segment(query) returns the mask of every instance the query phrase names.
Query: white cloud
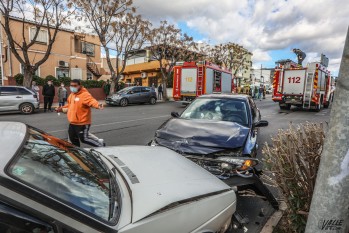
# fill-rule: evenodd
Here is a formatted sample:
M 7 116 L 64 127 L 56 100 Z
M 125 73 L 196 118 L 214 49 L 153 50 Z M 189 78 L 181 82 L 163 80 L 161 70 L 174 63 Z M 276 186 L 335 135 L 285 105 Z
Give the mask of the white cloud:
M 339 70 L 338 59 L 340 59 L 343 48 L 346 31 L 348 27 L 348 21 L 349 9 L 347 0 L 295 0 L 291 1 L 281 0 L 221 0 L 213 2 L 208 0 L 197 0 L 193 1 L 187 0 L 168 1 L 156 0 L 135 0 L 135 5 L 138 6 L 138 11 L 154 22 L 165 19 L 175 23 L 178 22 L 186 22 L 188 27 L 194 29 L 200 33 L 211 42 L 225 42 L 230 41 L 240 43 L 249 49 L 254 53 L 253 62 L 260 62 L 270 60 L 270 51 L 275 50 L 290 49 L 297 46 L 307 53 L 308 60 L 315 53 L 318 58 L 322 52 L 327 55 L 330 59 L 331 68 Z

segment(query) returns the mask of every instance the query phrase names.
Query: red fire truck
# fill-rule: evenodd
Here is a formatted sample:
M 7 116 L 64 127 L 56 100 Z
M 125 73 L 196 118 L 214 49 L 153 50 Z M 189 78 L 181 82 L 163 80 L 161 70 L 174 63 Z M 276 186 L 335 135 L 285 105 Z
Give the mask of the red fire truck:
M 330 75 L 330 71 L 327 70 L 327 66 L 322 62 L 313 62 L 308 64 L 307 67 L 301 67 L 296 63 L 290 60 L 283 60 L 276 62 L 277 66 L 275 70 L 273 84 L 273 94 L 272 98 L 274 102 L 278 102 L 281 109 L 290 109 L 292 105 L 306 109 L 313 109 L 320 111 L 322 107 L 328 108 L 330 102 L 331 86 L 333 81 Z
M 184 103 L 192 101 L 195 98 L 204 94 L 221 93 L 231 93 L 234 89 L 234 85 L 232 76 L 232 72 L 227 69 L 221 67 L 212 63 L 206 61 L 204 62 L 186 62 L 178 64 L 174 67 L 173 88 L 173 96 L 174 100 L 179 101 L 183 101 Z

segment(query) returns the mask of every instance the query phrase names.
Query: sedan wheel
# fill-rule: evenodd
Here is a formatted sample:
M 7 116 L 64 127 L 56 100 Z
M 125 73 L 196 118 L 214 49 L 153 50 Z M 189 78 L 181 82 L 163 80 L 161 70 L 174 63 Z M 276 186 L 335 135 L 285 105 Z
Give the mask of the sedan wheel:
M 33 105 L 32 105 L 28 103 L 23 103 L 25 104 L 21 104 L 19 109 L 21 112 L 21 113 L 25 114 L 29 114 L 33 113 L 34 109 Z
M 125 107 L 128 105 L 128 100 L 125 98 L 124 98 L 120 100 L 120 106 Z

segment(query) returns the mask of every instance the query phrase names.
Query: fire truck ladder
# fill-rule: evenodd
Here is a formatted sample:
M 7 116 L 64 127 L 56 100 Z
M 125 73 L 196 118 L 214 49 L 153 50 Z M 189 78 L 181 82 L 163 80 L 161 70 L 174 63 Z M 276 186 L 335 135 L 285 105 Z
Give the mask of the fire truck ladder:
M 313 73 L 308 73 L 306 80 L 304 93 L 303 100 L 303 108 L 308 109 L 310 109 L 311 105 L 312 94 L 313 88 Z
M 201 96 L 203 93 L 203 88 L 204 70 L 204 66 L 200 65 L 198 66 L 197 83 L 197 87 L 196 94 L 197 96 Z

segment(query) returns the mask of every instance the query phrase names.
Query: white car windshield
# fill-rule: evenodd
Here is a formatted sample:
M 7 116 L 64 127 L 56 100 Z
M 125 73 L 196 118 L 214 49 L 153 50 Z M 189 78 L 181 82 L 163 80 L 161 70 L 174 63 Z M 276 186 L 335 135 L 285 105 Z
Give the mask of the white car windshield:
M 248 127 L 249 120 L 248 122 L 248 115 L 246 103 L 244 101 L 240 100 L 225 98 L 220 99 L 218 98 L 214 99 L 208 98 L 199 98 L 189 105 L 187 109 L 182 113 L 180 117 L 184 119 L 203 119 L 210 120 L 223 121 L 234 122 Z
M 113 177 L 107 168 L 95 156 L 64 141 L 31 128 L 29 128 L 29 137 L 26 143 L 21 150 L 18 157 L 11 165 L 9 169 L 10 174 L 15 177 L 33 187 L 51 196 L 61 200 L 67 203 L 74 208 L 81 209 L 104 220 L 109 221 L 115 219 L 118 206 L 117 200 L 112 198 L 111 191 L 115 191 L 115 182 L 111 182 Z

